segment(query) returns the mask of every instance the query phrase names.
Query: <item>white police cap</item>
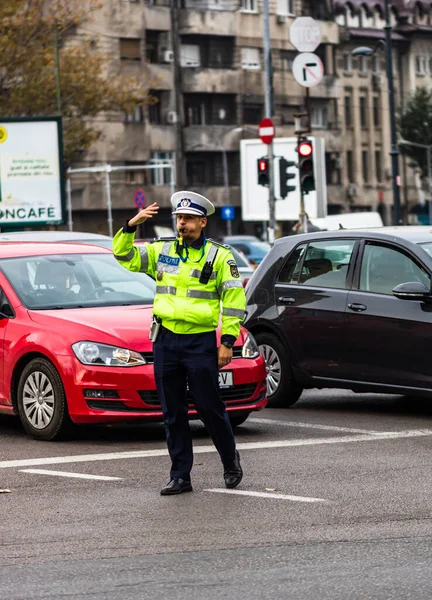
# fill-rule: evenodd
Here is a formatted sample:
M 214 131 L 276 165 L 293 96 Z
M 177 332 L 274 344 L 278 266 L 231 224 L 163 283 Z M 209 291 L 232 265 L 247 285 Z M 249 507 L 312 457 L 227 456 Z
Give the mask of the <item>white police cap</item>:
M 207 217 L 215 212 L 215 209 L 213 205 L 208 199 L 201 195 L 194 192 L 184 191 L 175 192 L 171 197 L 171 203 L 174 210 L 172 214 L 187 214 Z

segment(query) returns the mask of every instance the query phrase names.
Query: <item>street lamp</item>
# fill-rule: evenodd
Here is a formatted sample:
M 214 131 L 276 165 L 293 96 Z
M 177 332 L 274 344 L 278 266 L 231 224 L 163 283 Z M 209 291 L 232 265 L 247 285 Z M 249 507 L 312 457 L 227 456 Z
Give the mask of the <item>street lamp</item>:
M 432 166 L 431 162 L 432 156 L 432 145 L 411 142 L 407 140 L 400 140 L 399 145 L 406 145 L 421 148 L 427 151 L 427 156 L 428 181 L 429 198 L 429 224 L 432 225 Z
M 380 46 L 385 48 L 385 57 L 388 86 L 390 121 L 391 144 L 392 176 L 393 198 L 393 206 L 394 210 L 393 217 L 393 221 L 395 225 L 401 225 L 400 194 L 399 155 L 397 140 L 396 118 L 393 69 L 392 50 L 392 28 L 390 14 L 389 0 L 384 0 L 385 14 L 385 41 L 381 40 L 374 49 L 367 47 L 358 47 L 351 52 L 353 56 L 372 56 Z

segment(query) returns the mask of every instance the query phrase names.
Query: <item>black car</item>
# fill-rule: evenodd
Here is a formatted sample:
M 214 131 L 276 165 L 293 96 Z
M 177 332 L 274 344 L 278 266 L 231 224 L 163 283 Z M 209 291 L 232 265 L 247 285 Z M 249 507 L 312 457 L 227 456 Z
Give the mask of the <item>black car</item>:
M 288 406 L 297 402 L 304 388 L 344 388 L 359 392 L 378 392 L 432 396 L 432 232 L 432 227 L 384 227 L 370 230 L 345 230 L 292 236 L 278 240 L 250 280 L 246 289 L 248 308 L 246 326 L 255 336 L 267 362 L 269 399 L 271 403 Z

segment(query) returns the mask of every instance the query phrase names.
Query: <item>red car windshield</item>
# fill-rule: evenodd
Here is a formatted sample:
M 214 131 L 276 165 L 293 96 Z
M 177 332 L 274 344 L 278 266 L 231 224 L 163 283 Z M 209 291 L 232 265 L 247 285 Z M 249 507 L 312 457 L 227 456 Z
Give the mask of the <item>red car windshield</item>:
M 1 268 L 26 308 L 36 310 L 152 304 L 155 292 L 155 282 L 145 274 L 131 272 L 122 267 L 111 254 L 69 254 L 65 255 L 32 256 L 0 260 Z

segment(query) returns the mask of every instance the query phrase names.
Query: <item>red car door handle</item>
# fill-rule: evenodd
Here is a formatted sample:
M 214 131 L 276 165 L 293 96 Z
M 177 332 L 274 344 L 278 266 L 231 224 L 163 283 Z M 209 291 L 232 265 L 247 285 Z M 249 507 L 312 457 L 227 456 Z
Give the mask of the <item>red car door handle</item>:
M 281 304 L 294 304 L 296 300 L 292 297 L 279 297 L 278 300 Z
M 366 310 L 367 308 L 367 306 L 363 304 L 357 303 L 351 303 L 347 305 L 349 309 L 355 312 L 361 312 Z

